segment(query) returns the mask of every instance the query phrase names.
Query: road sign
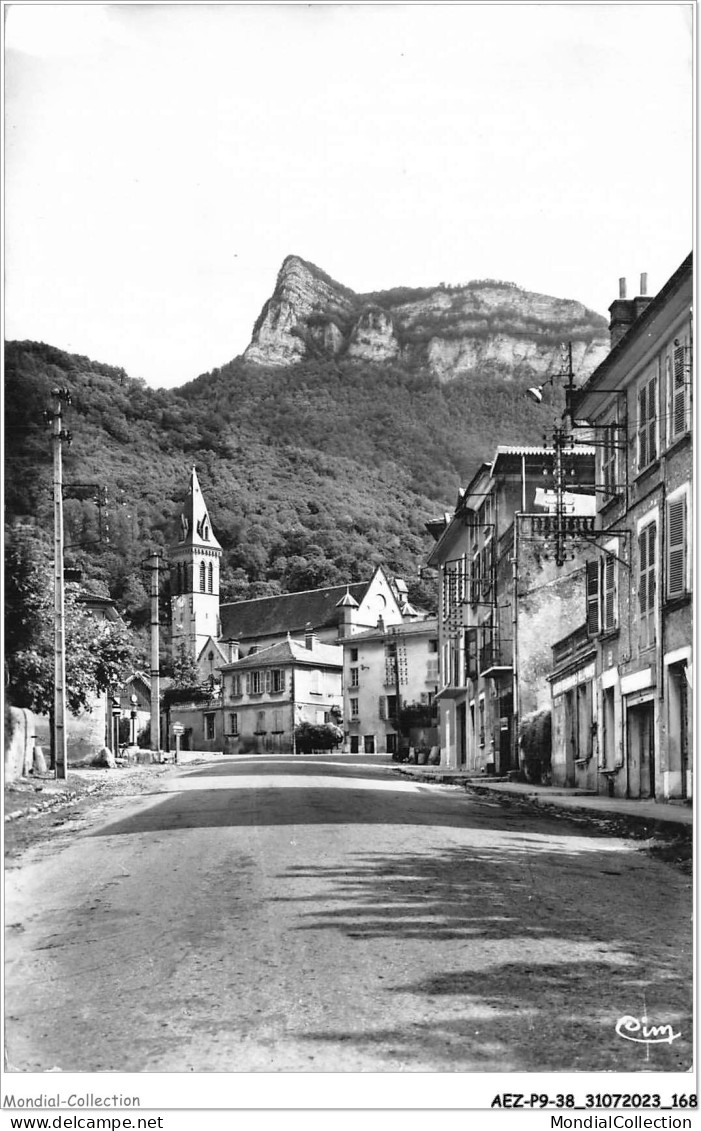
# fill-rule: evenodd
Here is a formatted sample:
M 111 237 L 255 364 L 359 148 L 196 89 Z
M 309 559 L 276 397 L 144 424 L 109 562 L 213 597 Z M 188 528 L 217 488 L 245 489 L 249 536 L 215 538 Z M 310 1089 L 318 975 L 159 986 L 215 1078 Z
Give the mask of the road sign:
M 179 736 L 183 735 L 184 731 L 184 725 L 179 723 L 174 723 L 171 728 L 174 735 Z

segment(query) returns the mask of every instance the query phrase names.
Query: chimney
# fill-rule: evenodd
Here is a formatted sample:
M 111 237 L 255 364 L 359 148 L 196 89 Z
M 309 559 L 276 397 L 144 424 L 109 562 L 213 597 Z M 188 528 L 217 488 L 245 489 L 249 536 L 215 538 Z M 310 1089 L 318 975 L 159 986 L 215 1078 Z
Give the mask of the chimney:
M 610 320 L 609 327 L 611 348 L 615 347 L 618 342 L 627 332 L 634 320 L 634 307 L 633 300 L 627 299 L 627 286 L 625 277 L 620 277 L 619 282 L 619 298 L 609 306 Z
M 231 663 L 238 661 L 240 655 L 239 650 L 240 646 L 238 640 L 231 639 L 226 642 L 228 650 L 228 662 Z
M 625 276 L 619 279 L 619 298 L 613 302 L 609 308 L 610 318 L 609 330 L 612 349 L 628 331 L 634 323 L 642 314 L 652 300 L 647 294 L 647 273 L 641 273 L 640 280 L 640 295 L 633 299 L 626 299 L 627 289 Z
M 640 278 L 640 295 L 634 299 L 634 310 L 636 319 L 642 314 L 652 300 L 647 294 L 647 272 L 642 272 Z
M 305 646 L 307 650 L 314 651 L 318 643 L 318 636 L 314 631 L 312 626 L 309 622 L 305 627 Z

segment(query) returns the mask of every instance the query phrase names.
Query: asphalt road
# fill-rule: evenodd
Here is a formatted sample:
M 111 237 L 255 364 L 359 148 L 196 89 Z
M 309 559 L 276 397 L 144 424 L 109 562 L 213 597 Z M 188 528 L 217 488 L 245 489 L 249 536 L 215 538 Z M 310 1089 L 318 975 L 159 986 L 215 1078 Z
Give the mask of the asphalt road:
M 690 877 L 646 855 L 639 846 L 560 819 L 508 809 L 454 787 L 416 784 L 397 776 L 383 758 L 240 758 L 170 771 L 144 797 L 114 799 L 27 851 L 6 875 L 6 1050 L 8 1071 L 446 1072 L 683 1071 L 691 1065 L 692 894 Z M 682 1035 L 664 1043 L 641 1044 L 618 1035 L 615 1024 L 627 1015 Z

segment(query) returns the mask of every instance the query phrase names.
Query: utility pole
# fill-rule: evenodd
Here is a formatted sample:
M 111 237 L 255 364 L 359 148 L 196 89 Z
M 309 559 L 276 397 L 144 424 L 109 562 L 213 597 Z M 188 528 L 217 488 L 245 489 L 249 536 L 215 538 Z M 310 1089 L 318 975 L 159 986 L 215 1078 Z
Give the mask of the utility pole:
M 151 604 L 151 662 L 150 679 L 151 701 L 151 749 L 158 753 L 161 747 L 160 736 L 160 667 L 159 634 L 160 625 L 159 612 L 159 574 L 162 558 L 161 550 L 154 550 L 142 564 L 151 572 L 151 584 L 150 588 Z
M 52 409 L 47 415 L 52 427 L 53 464 L 54 553 L 54 668 L 53 733 L 54 772 L 57 779 L 63 780 L 67 779 L 67 741 L 65 719 L 65 620 L 63 558 L 63 495 L 62 472 L 62 442 L 70 443 L 70 433 L 62 429 L 62 405 L 71 403 L 69 389 L 56 387 L 52 392 Z

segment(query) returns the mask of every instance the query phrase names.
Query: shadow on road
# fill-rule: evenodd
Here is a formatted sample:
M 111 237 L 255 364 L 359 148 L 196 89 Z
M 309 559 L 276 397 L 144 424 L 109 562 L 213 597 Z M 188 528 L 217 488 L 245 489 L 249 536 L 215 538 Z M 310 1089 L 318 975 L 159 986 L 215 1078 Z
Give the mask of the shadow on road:
M 433 1057 L 458 1071 L 470 1060 L 481 1071 L 687 1071 L 692 1063 L 692 943 L 690 930 L 676 938 L 667 925 L 688 922 L 689 898 L 682 881 L 651 886 L 648 862 L 625 849 L 598 851 L 595 838 L 581 837 L 576 854 L 561 854 L 567 843 L 554 836 L 549 843 L 524 836 L 501 839 L 497 831 L 492 847 L 472 845 L 432 854 L 354 854 L 341 868 L 316 865 L 289 867 L 279 878 L 297 880 L 306 893 L 313 879 L 313 893 L 289 897 L 299 910 L 298 931 L 339 932 L 358 943 L 384 940 L 389 961 L 380 986 L 385 993 L 417 997 L 438 1020 L 422 1021 L 407 1029 L 308 1033 L 305 1039 L 322 1042 L 344 1040 L 363 1048 L 388 1044 L 407 1064 Z M 628 1041 L 615 1033 L 616 1020 L 627 1015 L 650 1019 L 650 1024 L 672 1024 L 675 1041 L 648 1046 Z M 395 980 L 403 944 L 410 948 L 421 939 L 435 945 L 430 974 L 413 980 Z M 462 960 L 440 973 L 441 957 L 457 955 Z
M 530 825 L 539 829 L 550 828 L 560 836 L 582 837 L 581 828 L 560 819 L 548 820 L 541 815 L 520 813 L 513 814 L 487 802 L 469 800 L 462 794 L 433 795 L 408 789 L 405 784 L 393 778 L 375 787 L 367 780 L 362 787 L 307 786 L 291 789 L 290 784 L 272 785 L 244 783 L 213 789 L 195 789 L 147 795 L 150 804 L 138 812 L 94 829 L 91 836 L 131 835 L 172 830 L 256 826 L 337 824 L 390 825 L 524 831 Z M 593 831 L 586 834 L 593 839 L 602 834 Z M 266 776 L 256 771 L 256 778 Z M 340 776 L 334 769 L 334 779 Z

